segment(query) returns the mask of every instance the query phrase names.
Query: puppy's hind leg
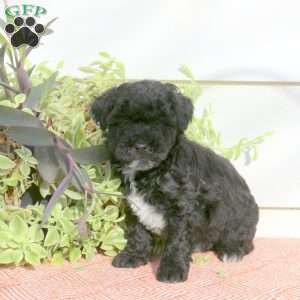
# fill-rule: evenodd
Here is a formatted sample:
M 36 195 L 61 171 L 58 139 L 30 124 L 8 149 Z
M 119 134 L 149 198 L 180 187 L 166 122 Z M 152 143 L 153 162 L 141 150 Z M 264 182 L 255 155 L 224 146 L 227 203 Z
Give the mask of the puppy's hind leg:
M 224 262 L 238 262 L 242 260 L 245 255 L 251 252 L 254 248 L 252 240 L 248 241 L 229 241 L 216 243 L 214 247 L 214 251 L 219 259 Z
M 145 264 L 149 261 L 153 246 L 153 239 L 150 232 L 140 223 L 136 221 L 127 227 L 127 232 L 126 236 L 127 240 L 127 244 L 124 250 L 122 251 L 113 259 L 112 264 L 114 267 L 125 268 L 134 268 Z

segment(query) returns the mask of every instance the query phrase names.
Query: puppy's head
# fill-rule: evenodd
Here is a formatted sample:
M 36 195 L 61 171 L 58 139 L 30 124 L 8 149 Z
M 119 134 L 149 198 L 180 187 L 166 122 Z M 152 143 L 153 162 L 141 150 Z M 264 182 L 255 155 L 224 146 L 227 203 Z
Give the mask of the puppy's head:
M 92 117 L 106 134 L 108 146 L 115 159 L 125 166 L 131 166 L 138 170 L 147 170 L 157 166 L 166 158 L 173 145 L 175 144 L 177 135 L 183 133 L 192 117 L 193 113 L 193 107 L 191 101 L 187 97 L 183 96 L 175 86 L 171 84 L 164 84 L 158 81 L 145 80 L 133 83 L 126 83 L 107 91 L 93 102 L 91 108 Z

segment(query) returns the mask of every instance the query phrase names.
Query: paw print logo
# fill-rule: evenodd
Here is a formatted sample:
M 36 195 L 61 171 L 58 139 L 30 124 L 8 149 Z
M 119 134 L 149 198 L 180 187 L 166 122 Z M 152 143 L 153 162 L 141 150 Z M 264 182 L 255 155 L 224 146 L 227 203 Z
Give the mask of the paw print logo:
M 17 47 L 22 46 L 20 45 L 26 44 L 32 47 L 34 47 L 38 45 L 40 36 L 39 35 L 43 33 L 45 29 L 43 25 L 41 24 L 36 24 L 35 18 L 31 17 L 27 17 L 25 21 L 25 23 L 23 17 L 16 17 L 14 20 L 14 24 L 10 23 L 6 25 L 5 30 L 10 36 L 11 34 L 11 42 L 12 46 Z

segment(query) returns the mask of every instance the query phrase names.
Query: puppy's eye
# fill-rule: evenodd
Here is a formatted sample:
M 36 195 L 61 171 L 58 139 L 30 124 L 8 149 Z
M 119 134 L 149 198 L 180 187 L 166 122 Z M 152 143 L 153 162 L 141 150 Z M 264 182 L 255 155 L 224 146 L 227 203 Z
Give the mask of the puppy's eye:
M 135 150 L 140 151 L 147 151 L 148 147 L 147 145 L 143 144 L 135 144 L 134 146 Z

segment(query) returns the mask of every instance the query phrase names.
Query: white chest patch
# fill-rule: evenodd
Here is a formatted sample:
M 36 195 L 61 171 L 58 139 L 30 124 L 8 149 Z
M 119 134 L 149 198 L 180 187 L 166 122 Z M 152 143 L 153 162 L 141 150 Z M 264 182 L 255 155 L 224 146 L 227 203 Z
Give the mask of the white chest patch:
M 123 175 L 124 173 L 125 179 L 129 181 L 130 187 L 130 193 L 127 197 L 127 200 L 133 212 L 138 218 L 141 223 L 149 230 L 154 233 L 160 234 L 165 227 L 166 223 L 162 214 L 158 212 L 156 208 L 144 200 L 144 195 L 138 192 L 135 183 L 135 171 L 136 173 L 135 167 L 137 164 L 134 160 L 127 169 L 123 170 Z

